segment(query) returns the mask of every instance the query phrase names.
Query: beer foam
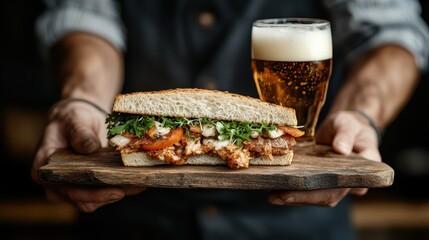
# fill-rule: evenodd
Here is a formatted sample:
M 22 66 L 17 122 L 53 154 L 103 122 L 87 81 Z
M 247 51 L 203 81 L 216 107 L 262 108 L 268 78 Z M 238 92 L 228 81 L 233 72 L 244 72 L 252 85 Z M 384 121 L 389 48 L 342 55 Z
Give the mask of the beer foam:
M 276 61 L 313 61 L 324 60 L 332 58 L 332 47 L 331 32 L 329 28 L 323 30 L 316 28 L 309 29 L 295 28 L 297 27 L 290 28 L 268 27 L 253 27 L 252 32 L 252 59 Z

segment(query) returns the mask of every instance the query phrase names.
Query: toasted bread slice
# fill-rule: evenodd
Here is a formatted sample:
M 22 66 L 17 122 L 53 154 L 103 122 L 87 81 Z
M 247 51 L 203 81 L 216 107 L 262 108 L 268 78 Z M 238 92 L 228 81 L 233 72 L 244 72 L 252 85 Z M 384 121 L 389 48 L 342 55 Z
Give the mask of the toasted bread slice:
M 294 109 L 280 106 L 262 101 L 258 99 L 222 91 L 188 88 L 178 88 L 169 90 L 149 92 L 139 92 L 127 94 L 121 94 L 116 96 L 112 110 L 116 112 L 135 114 L 141 114 L 159 116 L 197 118 L 208 118 L 216 120 L 222 120 L 243 121 L 257 123 L 264 123 L 291 126 L 297 126 L 297 121 Z

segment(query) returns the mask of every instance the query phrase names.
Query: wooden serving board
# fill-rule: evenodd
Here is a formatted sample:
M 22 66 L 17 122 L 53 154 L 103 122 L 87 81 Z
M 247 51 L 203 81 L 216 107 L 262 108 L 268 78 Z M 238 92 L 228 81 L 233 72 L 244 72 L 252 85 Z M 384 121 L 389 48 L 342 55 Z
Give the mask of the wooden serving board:
M 317 145 L 309 147 L 295 147 L 295 155 L 291 166 L 251 166 L 247 169 L 232 170 L 224 166 L 171 166 L 141 167 L 127 167 L 123 166 L 119 153 L 107 150 L 102 151 L 89 155 L 79 155 L 67 150 L 58 151 L 51 156 L 48 164 L 40 168 L 39 176 L 42 181 L 49 184 L 73 184 L 123 186 L 127 185 L 136 186 L 166 188 L 201 188 L 224 189 L 253 189 L 276 190 L 306 190 L 330 188 L 357 187 L 379 188 L 392 185 L 394 177 L 394 170 L 385 163 L 371 161 L 355 155 L 351 156 L 344 156 L 334 153 L 329 146 Z

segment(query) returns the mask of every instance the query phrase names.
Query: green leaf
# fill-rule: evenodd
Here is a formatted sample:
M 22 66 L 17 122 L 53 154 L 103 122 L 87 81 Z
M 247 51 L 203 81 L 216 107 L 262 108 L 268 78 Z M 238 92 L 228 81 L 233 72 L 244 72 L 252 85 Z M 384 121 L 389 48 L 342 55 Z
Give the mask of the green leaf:
M 268 131 L 277 129 L 276 125 L 264 123 L 260 124 L 245 122 L 214 120 L 203 118 L 192 119 L 177 117 L 165 117 L 131 114 L 113 113 L 106 118 L 106 122 L 108 130 L 108 139 L 118 134 L 126 133 L 130 133 L 140 137 L 151 128 L 155 125 L 155 122 L 159 122 L 161 127 L 167 127 L 173 129 L 184 126 L 187 137 L 192 135 L 189 131 L 189 126 L 193 125 L 196 126 L 201 126 L 204 124 L 210 124 L 215 126 L 217 133 L 217 138 L 220 140 L 230 140 L 240 147 L 243 141 L 250 141 L 252 131 L 256 131 L 261 134 L 268 133 Z

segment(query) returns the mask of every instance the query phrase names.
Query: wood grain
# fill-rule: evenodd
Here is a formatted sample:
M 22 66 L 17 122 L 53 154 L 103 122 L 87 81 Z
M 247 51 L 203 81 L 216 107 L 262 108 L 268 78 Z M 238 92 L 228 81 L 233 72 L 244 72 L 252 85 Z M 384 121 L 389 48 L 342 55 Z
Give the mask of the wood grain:
M 224 189 L 254 189 L 277 190 L 306 190 L 330 188 L 357 187 L 380 188 L 392 185 L 394 177 L 394 170 L 387 164 L 368 160 L 355 155 L 351 156 L 344 156 L 334 153 L 329 146 L 316 145 L 311 147 L 296 147 L 292 166 L 251 166 L 247 169 L 231 170 L 224 166 L 171 166 L 141 167 L 123 167 L 119 153 L 105 150 L 89 155 L 79 155 L 67 150 L 59 150 L 51 156 L 48 164 L 40 168 L 39 176 L 42 181 L 48 184 L 112 185 L 119 186 L 129 185 L 136 186 L 166 188 L 201 188 Z

